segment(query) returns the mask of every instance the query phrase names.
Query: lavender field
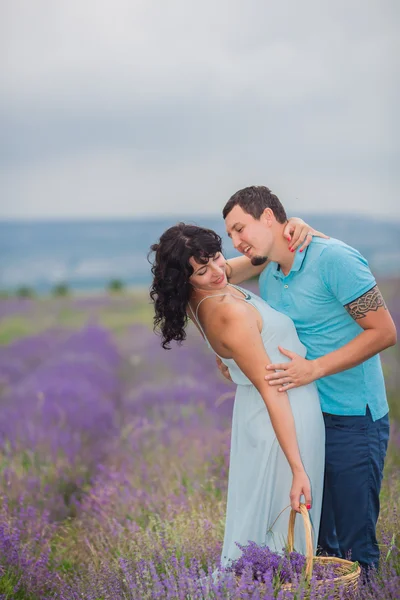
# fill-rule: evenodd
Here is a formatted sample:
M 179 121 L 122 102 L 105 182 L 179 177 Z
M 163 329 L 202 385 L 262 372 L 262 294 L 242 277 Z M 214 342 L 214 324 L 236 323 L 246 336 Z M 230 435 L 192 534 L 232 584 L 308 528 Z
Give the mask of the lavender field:
M 56 598 L 60 600 L 180 599 L 304 599 L 306 592 L 300 581 L 291 591 L 274 590 L 272 583 L 262 584 L 244 576 L 239 586 L 231 572 L 214 582 L 212 573 L 218 563 L 222 545 L 229 459 L 230 422 L 235 388 L 223 380 L 197 332 L 190 330 L 187 343 L 168 352 L 162 350 L 158 339 L 151 331 L 151 306 L 140 292 L 119 295 L 46 299 L 0 299 L 0 600 L 37 600 Z M 382 555 L 380 571 L 360 587 L 355 597 L 361 600 L 396 599 L 400 597 L 400 352 L 397 346 L 382 354 L 391 406 L 391 437 L 381 501 L 379 533 Z M 382 281 L 381 288 L 400 328 L 400 281 Z M 332 589 L 316 592 L 311 584 L 311 598 L 332 598 Z

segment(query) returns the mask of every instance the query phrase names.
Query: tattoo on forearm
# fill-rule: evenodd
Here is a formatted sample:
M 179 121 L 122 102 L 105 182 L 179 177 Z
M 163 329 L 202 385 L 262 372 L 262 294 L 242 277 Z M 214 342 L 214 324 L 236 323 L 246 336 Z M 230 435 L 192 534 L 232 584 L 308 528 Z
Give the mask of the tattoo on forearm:
M 387 311 L 387 307 L 379 289 L 377 285 L 370 290 L 349 304 L 345 305 L 347 311 L 353 319 L 357 320 L 362 318 L 366 316 L 368 312 L 373 311 L 377 311 L 381 306 Z

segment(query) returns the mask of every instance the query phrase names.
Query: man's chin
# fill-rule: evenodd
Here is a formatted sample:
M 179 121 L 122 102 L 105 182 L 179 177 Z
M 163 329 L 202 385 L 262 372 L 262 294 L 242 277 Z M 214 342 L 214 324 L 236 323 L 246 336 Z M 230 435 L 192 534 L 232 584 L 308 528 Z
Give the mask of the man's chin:
M 251 258 L 251 264 L 254 266 L 259 266 L 267 262 L 268 258 L 267 256 L 255 256 Z

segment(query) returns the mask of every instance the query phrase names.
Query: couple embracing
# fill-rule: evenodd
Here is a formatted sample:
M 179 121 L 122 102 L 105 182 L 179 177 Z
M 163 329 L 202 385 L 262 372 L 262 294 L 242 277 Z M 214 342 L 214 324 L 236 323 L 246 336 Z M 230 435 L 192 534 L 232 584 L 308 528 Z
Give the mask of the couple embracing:
M 221 565 L 226 566 L 241 554 L 237 544 L 246 545 L 250 540 L 280 552 L 286 539 L 288 516 L 277 517 L 289 502 L 295 510 L 305 501 L 313 525 L 315 545 L 325 554 L 359 561 L 365 569 L 378 566 L 379 550 L 376 535 L 376 525 L 379 513 L 379 495 L 389 434 L 388 407 L 379 352 L 396 343 L 396 329 L 367 262 L 357 250 L 336 239 L 327 238 L 297 218 L 288 220 L 282 202 L 265 186 L 252 186 L 239 191 L 232 196 L 223 209 L 226 230 L 235 248 L 244 255 L 227 261 L 222 254 L 221 239 L 214 231 L 182 223 L 168 229 L 152 247 L 154 255 L 151 295 L 155 308 L 154 326 L 161 332 L 164 349 L 172 340 L 184 341 L 187 322 L 191 319 L 215 354 L 220 370 L 237 385 L 233 414 L 226 523 Z M 237 284 L 259 274 L 260 297 L 242 288 Z M 295 548 L 301 552 L 305 551 L 303 534 L 300 526 L 295 532 Z

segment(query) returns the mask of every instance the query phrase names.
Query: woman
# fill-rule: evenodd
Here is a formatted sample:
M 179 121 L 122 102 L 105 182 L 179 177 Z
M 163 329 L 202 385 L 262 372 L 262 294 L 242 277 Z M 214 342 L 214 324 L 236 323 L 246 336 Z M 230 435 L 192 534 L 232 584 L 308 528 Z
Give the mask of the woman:
M 223 567 L 240 555 L 237 543 L 244 545 L 251 541 L 267 545 L 275 551 L 282 551 L 287 536 L 288 510 L 279 516 L 289 502 L 296 511 L 303 497 L 314 526 L 314 539 L 317 540 L 322 498 L 324 458 L 324 426 L 317 391 L 314 383 L 282 394 L 264 380 L 265 365 L 282 359 L 278 349 L 279 344 L 305 357 L 306 352 L 298 337 L 292 321 L 285 315 L 274 310 L 258 296 L 228 282 L 225 259 L 221 251 L 221 238 L 211 230 L 181 223 L 164 232 L 158 244 L 154 244 L 151 249 L 155 254 L 152 270 L 154 278 L 150 294 L 155 306 L 154 325 L 162 334 L 162 347 L 167 348 L 171 340 L 184 341 L 188 316 L 194 322 L 209 346 L 229 369 L 232 380 L 237 384 L 233 415 L 226 525 L 221 562 Z M 300 522 L 295 531 L 296 550 L 305 553 L 304 534 Z

